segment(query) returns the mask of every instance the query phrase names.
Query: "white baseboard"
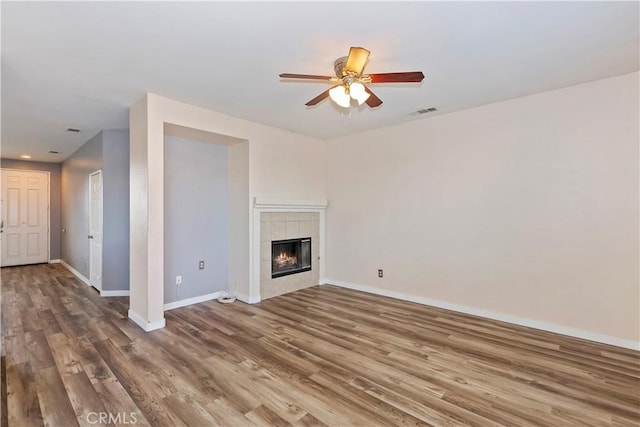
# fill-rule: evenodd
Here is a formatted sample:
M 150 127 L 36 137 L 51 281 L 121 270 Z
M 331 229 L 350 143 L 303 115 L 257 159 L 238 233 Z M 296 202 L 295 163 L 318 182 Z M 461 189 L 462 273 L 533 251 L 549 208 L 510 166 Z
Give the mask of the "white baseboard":
M 100 296 L 103 297 L 115 297 L 130 296 L 130 291 L 128 290 L 100 290 Z
M 148 332 L 166 327 L 166 322 L 164 318 L 160 320 L 153 322 L 149 322 L 144 320 L 138 315 L 130 310 L 128 310 L 128 317 L 133 321 L 145 331 Z
M 355 290 L 421 304 L 441 308 L 466 314 L 473 315 L 490 319 L 555 333 L 568 336 L 611 345 L 638 351 L 640 351 L 640 342 L 634 341 L 578 329 L 541 321 L 465 306 L 397 292 L 379 288 L 377 288 L 330 279 L 326 279 L 324 284 L 329 284 Z
M 91 286 L 89 280 L 79 272 L 63 260 L 51 260 L 50 263 L 52 264 L 56 263 L 60 263 L 79 279 L 88 286 Z M 130 291 L 128 290 L 99 290 L 100 296 L 103 297 L 111 297 L 130 296 Z
M 261 299 L 260 297 L 255 297 L 251 298 L 247 295 L 243 295 L 240 294 L 236 295 L 237 300 L 241 301 L 248 304 L 253 304 L 258 303 L 262 300 Z
M 203 302 L 211 300 L 216 299 L 222 295 L 225 291 L 219 291 L 214 293 L 206 294 L 201 296 L 193 297 L 165 304 L 164 305 L 164 309 L 165 311 L 174 309 L 186 306 Z
M 88 286 L 91 286 L 89 279 L 88 279 L 75 269 L 68 264 L 63 260 L 60 260 L 60 263 L 79 279 L 85 284 Z

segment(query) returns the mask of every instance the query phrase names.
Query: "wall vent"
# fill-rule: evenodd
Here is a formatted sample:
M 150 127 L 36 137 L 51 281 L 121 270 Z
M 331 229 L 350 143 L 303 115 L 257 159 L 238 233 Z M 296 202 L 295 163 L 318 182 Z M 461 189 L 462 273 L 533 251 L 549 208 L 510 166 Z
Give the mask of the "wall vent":
M 67 128 L 66 131 L 69 132 L 74 133 L 78 133 L 82 132 L 82 129 L 76 128 Z

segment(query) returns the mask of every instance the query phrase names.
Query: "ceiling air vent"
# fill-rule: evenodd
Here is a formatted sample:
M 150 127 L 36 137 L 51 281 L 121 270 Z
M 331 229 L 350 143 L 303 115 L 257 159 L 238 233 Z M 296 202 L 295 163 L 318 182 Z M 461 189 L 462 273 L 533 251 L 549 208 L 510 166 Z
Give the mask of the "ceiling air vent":
M 433 107 L 429 107 L 431 108 L 422 109 L 415 112 L 418 114 L 424 114 L 433 112 L 437 111 L 437 108 Z
M 74 133 L 78 133 L 82 132 L 82 129 L 76 128 L 67 128 L 66 131 L 69 132 Z
M 409 115 L 414 116 L 416 116 L 431 113 L 437 111 L 437 108 L 433 107 L 428 108 L 422 109 L 421 109 L 409 114 Z
M 48 153 L 51 154 L 59 154 L 59 151 L 51 150 L 49 150 Z

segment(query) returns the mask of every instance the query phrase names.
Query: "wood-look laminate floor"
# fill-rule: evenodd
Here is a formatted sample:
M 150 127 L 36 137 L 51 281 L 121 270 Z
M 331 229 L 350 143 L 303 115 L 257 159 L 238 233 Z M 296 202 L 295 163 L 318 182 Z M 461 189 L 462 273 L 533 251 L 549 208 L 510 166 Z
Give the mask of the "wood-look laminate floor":
M 456 426 L 638 426 L 640 422 L 640 356 L 635 352 L 330 286 L 314 287 L 252 305 L 209 302 L 166 312 L 167 328 L 147 334 L 126 318 L 128 298 L 101 298 L 59 265 L 2 268 L 2 418 L 2 425 L 17 426 L 133 425 L 172 426 L 378 426 L 411 425 Z

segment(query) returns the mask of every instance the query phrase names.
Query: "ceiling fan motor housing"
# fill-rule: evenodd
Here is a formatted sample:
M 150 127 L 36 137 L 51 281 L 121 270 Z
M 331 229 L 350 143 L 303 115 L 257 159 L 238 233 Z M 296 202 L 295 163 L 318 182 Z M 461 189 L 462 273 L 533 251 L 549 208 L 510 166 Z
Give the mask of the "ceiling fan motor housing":
M 334 69 L 335 73 L 338 78 L 342 78 L 345 75 L 344 68 L 346 64 L 348 58 L 349 57 L 346 56 L 339 58 L 335 61 L 334 65 Z

